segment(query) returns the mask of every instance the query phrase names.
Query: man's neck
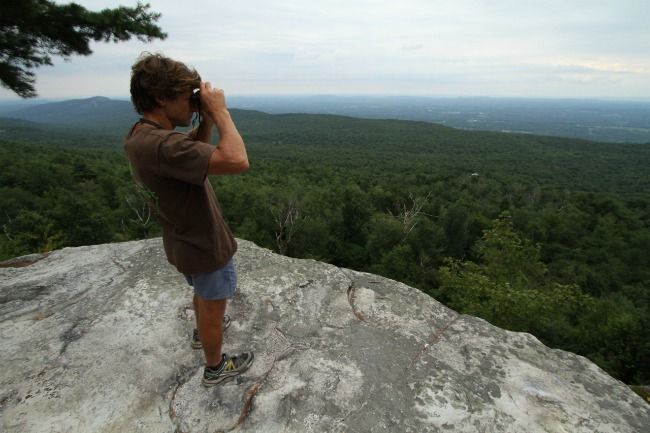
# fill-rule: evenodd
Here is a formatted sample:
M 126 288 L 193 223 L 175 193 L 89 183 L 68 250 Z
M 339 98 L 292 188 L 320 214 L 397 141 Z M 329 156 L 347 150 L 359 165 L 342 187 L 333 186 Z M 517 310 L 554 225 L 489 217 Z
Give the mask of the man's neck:
M 174 126 L 171 121 L 164 113 L 159 110 L 151 110 L 153 111 L 144 112 L 142 118 L 152 122 L 154 122 L 161 126 L 160 127 L 164 129 L 173 130 Z

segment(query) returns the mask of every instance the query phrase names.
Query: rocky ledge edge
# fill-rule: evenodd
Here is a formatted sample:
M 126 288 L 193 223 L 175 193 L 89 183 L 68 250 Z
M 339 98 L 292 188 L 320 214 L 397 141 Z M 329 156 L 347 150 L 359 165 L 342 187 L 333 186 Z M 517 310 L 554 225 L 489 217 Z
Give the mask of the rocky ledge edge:
M 193 327 L 192 291 L 165 259 L 160 238 L 140 241 L 62 249 L 45 255 L 31 255 L 0 266 L 0 334 L 2 338 L 0 385 L 0 432 L 247 432 L 503 432 L 642 433 L 650 423 L 650 410 L 641 398 L 582 356 L 546 347 L 530 334 L 505 331 L 475 317 L 461 315 L 415 289 L 395 281 L 314 261 L 287 258 L 240 239 L 236 262 L 240 287 L 228 310 L 233 322 L 225 336 L 225 350 L 232 353 L 251 349 L 256 355 L 254 364 L 243 376 L 222 386 L 208 389 L 201 387 L 202 353 L 190 349 L 189 336 Z

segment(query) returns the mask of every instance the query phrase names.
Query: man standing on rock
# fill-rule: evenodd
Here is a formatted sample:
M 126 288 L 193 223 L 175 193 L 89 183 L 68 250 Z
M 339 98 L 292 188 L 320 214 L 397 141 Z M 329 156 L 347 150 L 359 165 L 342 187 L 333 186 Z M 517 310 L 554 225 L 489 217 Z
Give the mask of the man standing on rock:
M 210 83 L 201 81 L 199 74 L 182 63 L 158 54 L 143 53 L 132 67 L 130 90 L 134 109 L 143 116 L 131 129 L 125 139 L 124 148 L 131 167 L 134 180 L 156 215 L 162 229 L 164 248 L 168 261 L 177 268 L 194 288 L 194 306 L 198 331 L 194 331 L 192 347 L 204 349 L 206 361 L 202 383 L 206 386 L 213 386 L 243 373 L 253 363 L 253 353 L 247 352 L 232 357 L 222 352 L 223 329 L 230 323 L 225 313 L 227 302 L 235 293 L 237 284 L 233 256 L 237 248 L 236 242 L 220 211 L 220 207 L 207 175 L 231 175 L 245 172 L 249 166 L 245 145 L 227 109 L 223 90 L 212 87 Z M 199 112 L 202 118 L 199 126 L 187 134 L 175 131 L 176 126 L 189 126 L 194 112 Z M 218 147 L 208 144 L 215 124 L 219 134 Z

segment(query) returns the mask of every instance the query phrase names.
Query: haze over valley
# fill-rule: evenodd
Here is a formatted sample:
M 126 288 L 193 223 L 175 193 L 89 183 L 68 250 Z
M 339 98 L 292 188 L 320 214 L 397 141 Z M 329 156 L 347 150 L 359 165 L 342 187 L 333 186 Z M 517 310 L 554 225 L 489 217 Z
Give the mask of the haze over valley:
M 587 140 L 620 143 L 650 143 L 650 100 L 564 99 L 461 97 L 367 96 L 362 95 L 354 96 L 236 96 L 228 96 L 229 107 L 260 111 L 272 114 L 291 113 L 332 114 L 364 118 L 414 120 L 435 123 L 460 129 L 523 133 L 581 138 Z M 26 101 L 22 102 L 10 101 L 0 102 L 0 116 L 62 125 L 87 121 L 96 123 L 99 119 L 92 118 L 93 113 L 103 116 L 122 119 L 126 122 L 138 118 L 127 99 L 112 99 L 97 97 L 55 102 Z

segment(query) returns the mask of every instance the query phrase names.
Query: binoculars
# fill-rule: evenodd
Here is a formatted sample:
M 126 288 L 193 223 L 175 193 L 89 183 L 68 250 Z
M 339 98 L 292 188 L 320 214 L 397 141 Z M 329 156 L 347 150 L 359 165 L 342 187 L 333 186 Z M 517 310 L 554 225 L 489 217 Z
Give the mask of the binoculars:
M 196 111 L 200 113 L 201 108 L 201 104 L 200 89 L 199 91 L 198 89 L 194 91 L 190 97 L 190 103 L 192 108 Z

